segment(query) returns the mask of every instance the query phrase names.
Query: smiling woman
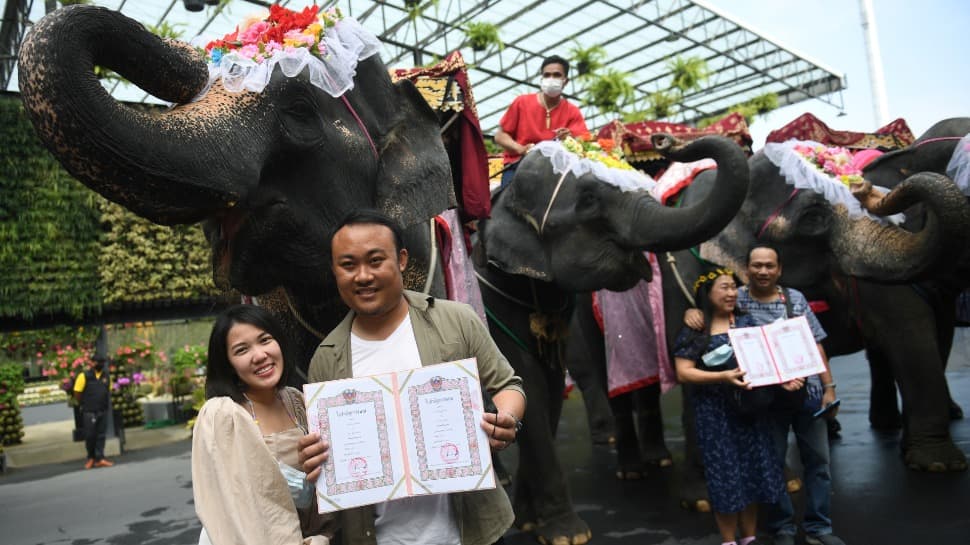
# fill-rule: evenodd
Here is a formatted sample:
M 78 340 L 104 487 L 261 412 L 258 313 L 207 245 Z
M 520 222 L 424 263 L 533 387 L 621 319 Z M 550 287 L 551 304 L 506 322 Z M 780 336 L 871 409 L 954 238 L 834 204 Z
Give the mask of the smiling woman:
M 203 525 L 201 542 L 242 544 L 273 543 L 326 545 L 332 533 L 329 517 L 318 514 L 311 488 L 305 481 L 305 475 L 298 470 L 297 441 L 306 434 L 306 414 L 302 395 L 297 389 L 284 387 L 292 364 L 281 328 L 264 308 L 247 305 L 230 307 L 217 318 L 210 336 L 205 403 L 198 416 L 193 436 L 192 462 L 193 492 L 197 513 Z

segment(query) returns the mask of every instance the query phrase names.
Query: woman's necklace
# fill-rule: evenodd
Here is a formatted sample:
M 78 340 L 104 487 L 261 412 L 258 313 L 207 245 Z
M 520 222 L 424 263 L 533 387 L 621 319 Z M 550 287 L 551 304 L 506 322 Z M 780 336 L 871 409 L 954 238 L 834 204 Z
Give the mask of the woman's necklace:
M 279 391 L 277 391 L 275 397 L 283 406 L 285 412 L 297 427 L 304 431 L 304 434 L 308 433 L 299 422 L 286 404 L 282 402 Z M 253 421 L 258 427 L 259 422 L 254 409 L 254 403 L 244 392 L 243 395 L 246 398 Z

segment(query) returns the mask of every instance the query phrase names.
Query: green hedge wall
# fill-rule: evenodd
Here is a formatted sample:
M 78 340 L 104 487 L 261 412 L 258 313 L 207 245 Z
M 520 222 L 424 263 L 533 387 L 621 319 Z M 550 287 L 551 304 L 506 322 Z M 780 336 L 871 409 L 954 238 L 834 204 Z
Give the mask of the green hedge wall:
M 18 99 L 0 98 L 0 234 L 0 317 L 14 317 L 29 320 L 37 316 L 62 314 L 77 319 L 98 314 L 102 308 L 97 269 L 100 227 L 94 193 L 68 175 L 40 143 Z
M 0 263 L 0 317 L 29 321 L 44 316 L 59 316 L 75 320 L 97 318 L 104 307 L 123 308 L 129 304 L 156 301 L 195 301 L 221 294 L 212 282 L 208 246 L 199 226 L 166 227 L 153 224 L 106 200 L 73 179 L 38 141 L 18 97 L 0 97 Z

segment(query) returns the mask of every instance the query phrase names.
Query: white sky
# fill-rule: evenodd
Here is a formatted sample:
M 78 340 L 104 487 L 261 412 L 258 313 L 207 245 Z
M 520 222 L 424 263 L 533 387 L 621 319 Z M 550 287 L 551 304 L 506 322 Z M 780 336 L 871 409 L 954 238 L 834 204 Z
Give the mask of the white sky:
M 945 118 L 970 116 L 970 61 L 968 57 L 970 39 L 970 2 L 962 0 L 872 0 L 888 98 L 889 121 L 902 116 L 917 137 L 937 121 Z M 805 102 L 778 110 L 754 122 L 751 129 L 756 149 L 761 147 L 768 132 L 785 124 L 804 112 L 811 112 L 835 129 L 869 132 L 879 127 L 874 114 L 859 0 L 706 0 L 709 4 L 779 43 L 846 75 L 848 88 L 843 93 L 846 116 L 838 117 L 838 110 L 818 101 Z

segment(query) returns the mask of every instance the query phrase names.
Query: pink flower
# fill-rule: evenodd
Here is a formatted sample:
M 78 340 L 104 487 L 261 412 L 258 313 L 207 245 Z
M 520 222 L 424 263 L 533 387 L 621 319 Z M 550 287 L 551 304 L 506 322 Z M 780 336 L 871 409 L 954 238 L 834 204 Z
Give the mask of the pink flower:
M 260 53 L 257 45 L 251 44 L 247 44 L 238 49 L 238 53 L 242 56 L 246 58 L 253 58 Z
M 244 44 L 253 44 L 259 41 L 259 39 L 264 32 L 270 28 L 270 23 L 263 21 L 258 21 L 249 26 L 239 37 L 240 41 Z

